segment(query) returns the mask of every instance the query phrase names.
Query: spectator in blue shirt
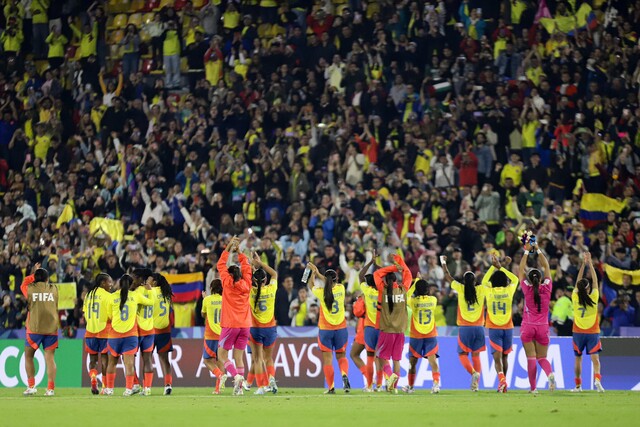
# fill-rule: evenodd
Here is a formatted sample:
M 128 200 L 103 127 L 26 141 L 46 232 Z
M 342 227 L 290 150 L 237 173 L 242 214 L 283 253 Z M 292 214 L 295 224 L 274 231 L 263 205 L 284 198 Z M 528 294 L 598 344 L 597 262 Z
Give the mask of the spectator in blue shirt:
M 292 247 L 295 254 L 299 256 L 303 259 L 305 259 L 307 252 L 308 248 L 308 244 L 310 240 L 310 235 L 309 230 L 305 229 L 301 232 L 297 229 L 291 231 L 289 235 L 282 236 L 279 241 L 282 247 L 282 251 L 287 251 L 288 248 Z
M 604 311 L 603 315 L 608 318 L 612 318 L 613 334 L 615 336 L 620 336 L 620 327 L 626 327 L 633 326 L 636 319 L 635 310 L 630 304 L 630 298 L 626 295 L 622 295 L 612 302 Z

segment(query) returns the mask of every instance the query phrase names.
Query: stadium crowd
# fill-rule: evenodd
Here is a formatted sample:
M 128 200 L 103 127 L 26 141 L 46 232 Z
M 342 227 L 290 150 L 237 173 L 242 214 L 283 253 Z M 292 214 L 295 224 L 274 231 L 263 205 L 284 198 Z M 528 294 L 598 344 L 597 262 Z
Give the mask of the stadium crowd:
M 0 217 L 0 331 L 23 327 L 27 306 L 16 290 L 36 262 L 50 270 L 52 282 L 77 282 L 77 308 L 60 314 L 68 328 L 83 327 L 82 299 L 88 283 L 102 270 L 115 278 L 138 266 L 174 273 L 202 272 L 210 279 L 223 248 L 235 234 L 243 240 L 239 250 L 255 251 L 279 272 L 276 318 L 279 325 L 316 326 L 319 306 L 301 279 L 307 261 L 338 271 L 349 293 L 348 310 L 360 269 L 376 250 L 384 259 L 400 250 L 412 273 L 438 285 L 442 310 L 437 325 L 456 325 L 457 298 L 449 287 L 436 255 L 448 255 L 448 269 L 457 279 L 467 270 L 486 272 L 492 254 L 511 257 L 516 275 L 522 254 L 519 236 L 522 229 L 534 230 L 554 272 L 555 300 L 561 301 L 574 286 L 582 252 L 590 250 L 601 274 L 605 263 L 626 270 L 640 270 L 640 105 L 640 48 L 636 31 L 640 17 L 640 3 L 621 0 L 588 2 L 592 10 L 586 23 L 565 32 L 556 27 L 551 33 L 538 21 L 539 1 L 409 0 L 184 1 L 90 2 L 78 0 L 5 0 L 0 28 Z M 640 291 L 627 274 L 616 298 L 601 303 L 603 329 L 615 333 L 623 326 L 640 326 Z M 580 201 L 585 193 L 601 193 L 626 203 L 621 212 L 612 212 L 598 226 L 587 228 L 580 220 Z M 584 2 L 548 2 L 550 20 L 573 16 Z M 119 242 L 105 229 L 89 230 L 94 218 L 122 221 L 125 236 Z M 572 316 L 564 304 L 557 304 L 552 321 L 561 335 Z M 513 323 L 521 321 L 523 305 L 519 294 Z M 195 325 L 203 325 L 199 309 L 195 310 Z

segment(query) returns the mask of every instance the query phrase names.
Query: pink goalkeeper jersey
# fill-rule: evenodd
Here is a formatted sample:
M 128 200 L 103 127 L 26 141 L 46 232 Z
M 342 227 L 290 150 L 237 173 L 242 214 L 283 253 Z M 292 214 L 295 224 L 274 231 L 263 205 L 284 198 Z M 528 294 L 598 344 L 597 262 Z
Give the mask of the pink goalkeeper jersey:
M 552 280 L 546 277 L 539 287 L 539 292 L 541 301 L 540 310 L 539 312 L 534 299 L 534 295 L 533 286 L 527 280 L 521 281 L 521 286 L 524 296 L 524 311 L 522 324 L 537 325 L 549 325 L 549 306 L 552 289 Z

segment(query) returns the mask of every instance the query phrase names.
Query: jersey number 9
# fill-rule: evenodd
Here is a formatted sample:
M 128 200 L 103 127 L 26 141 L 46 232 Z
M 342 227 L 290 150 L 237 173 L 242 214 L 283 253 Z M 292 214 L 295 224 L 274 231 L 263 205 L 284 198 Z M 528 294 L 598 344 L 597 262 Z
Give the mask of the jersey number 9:
M 99 302 L 93 302 L 91 306 L 91 308 L 89 312 L 89 318 L 95 317 L 96 319 L 99 318 Z M 92 312 L 94 315 L 96 316 L 92 316 Z

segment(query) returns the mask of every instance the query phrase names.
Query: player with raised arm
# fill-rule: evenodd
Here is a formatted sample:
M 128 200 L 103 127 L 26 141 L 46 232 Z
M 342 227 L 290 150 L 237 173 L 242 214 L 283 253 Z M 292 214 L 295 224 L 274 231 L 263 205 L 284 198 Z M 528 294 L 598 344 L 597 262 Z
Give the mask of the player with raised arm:
M 574 314 L 573 337 L 573 342 L 575 357 L 575 387 L 572 392 L 582 392 L 582 354 L 586 351 L 592 361 L 595 380 L 594 385 L 599 393 L 605 391 L 601 383 L 601 367 L 598 353 L 602 351 L 602 347 L 600 339 L 600 332 L 598 310 L 598 304 L 600 293 L 599 283 L 590 253 L 585 251 L 584 259 L 579 271 L 575 288 L 572 294 L 572 301 Z M 587 264 L 589 268 L 590 278 L 585 277 L 584 271 Z
M 377 251 L 374 249 L 371 260 L 363 266 L 359 273 L 360 286 L 365 304 L 364 333 L 365 348 L 367 353 L 366 374 L 368 388 L 364 391 L 369 392 L 374 391 L 373 384 L 374 364 L 376 367 L 376 392 L 382 388 L 383 372 L 381 365 L 376 364 L 375 353 L 379 337 L 379 330 L 377 325 L 378 309 L 378 291 L 372 274 L 366 273 L 373 264 L 374 266 L 377 255 Z
M 549 332 L 549 306 L 552 290 L 551 272 L 548 261 L 538 246 L 535 237 L 531 236 L 525 244 L 525 250 L 519 266 L 519 279 L 524 297 L 524 310 L 521 328 L 521 338 L 527 359 L 527 368 L 530 387 L 530 393 L 537 394 L 536 382 L 537 370 L 536 361 L 548 377 L 550 390 L 554 391 L 556 387 L 555 378 L 550 364 L 546 357 L 550 341 Z M 535 251 L 538 255 L 538 263 L 543 272 L 535 268 L 526 273 L 529 254 Z
M 227 376 L 225 372 L 224 364 L 218 359 L 219 340 L 221 332 L 220 320 L 221 316 L 223 287 L 221 279 L 213 279 L 209 285 L 210 295 L 207 296 L 204 291 L 202 292 L 203 298 L 201 314 L 205 320 L 205 327 L 202 359 L 206 366 L 215 376 L 217 380 L 213 394 L 220 394 L 224 387 Z
M 250 330 L 250 343 L 252 354 L 252 366 L 258 387 L 255 395 L 264 395 L 268 390 L 276 394 L 278 390 L 274 376 L 275 370 L 273 366 L 272 352 L 277 335 L 277 331 L 274 312 L 275 308 L 275 297 L 278 286 L 277 277 L 277 272 L 267 264 L 263 262 L 259 256 L 253 253 L 253 265 L 256 270 L 253 273 L 253 284 L 250 297 L 252 320 L 252 326 Z M 270 361 L 271 373 L 267 370 Z M 270 278 L 267 285 L 267 274 Z
M 408 393 L 413 393 L 416 374 L 416 367 L 419 359 L 426 358 L 430 365 L 433 377 L 433 383 L 431 393 L 436 394 L 440 392 L 440 373 L 437 358 L 439 357 L 438 352 L 437 331 L 435 323 L 435 310 L 439 300 L 434 295 L 437 290 L 437 286 L 428 284 L 424 279 L 418 278 L 413 284 L 408 293 L 408 305 L 411 310 L 412 314 L 410 321 L 410 358 L 409 356 L 410 367 L 408 373 L 408 385 L 402 389 Z
M 58 288 L 49 282 L 49 272 L 41 267 L 37 262 L 34 266 L 34 273 L 26 277 L 20 287 L 21 292 L 27 300 L 28 312 L 26 323 L 25 356 L 25 366 L 28 384 L 27 389 L 23 392 L 23 396 L 34 396 L 37 392 L 35 381 L 35 369 L 34 358 L 36 352 L 41 344 L 44 351 L 46 368 L 48 380 L 45 396 L 54 396 L 56 373 L 55 350 L 58 346 L 58 331 L 59 327 L 58 306 Z
M 498 392 L 507 393 L 506 375 L 508 370 L 508 354 L 512 351 L 513 333 L 512 308 L 514 295 L 518 286 L 518 277 L 507 269 L 502 266 L 497 257 L 492 256 L 492 265 L 484 275 L 482 283 L 486 291 L 486 301 L 487 313 L 486 326 L 488 330 L 491 348 L 497 374 L 499 379 Z M 505 265 L 511 265 L 511 257 L 505 257 Z
M 155 330 L 154 341 L 154 347 L 160 361 L 164 378 L 164 395 L 170 395 L 172 392 L 172 369 L 169 360 L 169 353 L 173 351 L 171 334 L 172 324 L 172 302 L 173 294 L 171 286 L 163 275 L 159 273 L 153 273 L 154 292 L 152 296 L 154 301 L 153 314 L 153 325 Z
M 404 345 L 404 332 L 407 328 L 408 323 L 407 302 L 407 294 L 412 282 L 412 274 L 402 258 L 398 255 L 392 255 L 393 265 L 381 268 L 374 273 L 374 279 L 379 296 L 378 301 L 378 324 L 380 333 L 376 351 L 376 355 L 387 378 L 387 391 L 391 393 L 396 392 L 396 387 L 400 371 L 400 366 Z M 400 273 L 403 281 L 398 285 L 395 273 Z M 389 359 L 393 359 L 393 371 L 389 364 Z
M 441 256 L 441 264 L 445 274 L 445 280 L 451 282 L 451 287 L 458 295 L 457 325 L 459 326 L 458 335 L 458 348 L 459 358 L 462 365 L 472 377 L 471 386 L 471 391 L 478 392 L 481 367 L 479 353 L 486 350 L 484 331 L 484 321 L 485 287 L 476 283 L 476 275 L 470 271 L 464 272 L 462 285 L 451 276 L 446 264 L 446 256 Z M 471 352 L 472 362 L 468 360 Z
M 222 282 L 223 290 L 221 320 L 221 331 L 218 352 L 218 358 L 224 365 L 225 371 L 234 378 L 234 395 L 242 395 L 244 378 L 244 354 L 248 341 L 252 322 L 251 317 L 251 308 L 249 302 L 252 285 L 252 271 L 247 256 L 242 253 L 237 254 L 240 266 L 234 265 L 228 267 L 227 264 L 230 254 L 238 251 L 239 239 L 234 235 L 223 252 L 217 264 L 218 273 Z M 229 358 L 229 352 L 233 349 L 234 364 Z
M 367 367 L 365 363 L 360 356 L 360 355 L 365 348 L 364 327 L 364 319 L 366 316 L 365 302 L 364 298 L 360 293 L 352 304 L 352 310 L 353 316 L 357 319 L 356 330 L 356 334 L 353 341 L 350 353 L 350 357 L 365 379 L 365 392 L 370 392 L 371 390 L 368 380 Z
M 113 285 L 113 281 L 110 275 L 105 273 L 99 273 L 91 284 L 84 299 L 83 306 L 83 311 L 86 322 L 85 343 L 85 350 L 89 357 L 89 374 L 91 381 L 91 392 L 95 395 L 99 394 L 97 383 L 98 370 L 97 369 L 98 362 L 100 362 L 102 373 L 103 389 L 106 378 L 106 374 L 108 362 L 107 346 L 108 334 L 108 302 L 111 298 L 110 290 Z
M 153 301 L 140 292 L 135 292 L 134 279 L 126 273 L 119 280 L 108 304 L 108 314 L 112 326 L 109 331 L 108 346 L 109 358 L 105 395 L 112 395 L 116 376 L 116 366 L 121 355 L 122 356 L 125 368 L 126 388 L 123 394 L 125 397 L 133 395 L 134 369 L 134 358 L 138 348 L 138 328 L 136 320 L 136 314 L 139 306 L 152 307 Z M 147 290 L 151 289 L 150 284 L 146 284 Z
M 333 355 L 334 351 L 341 371 L 344 389 L 346 393 L 350 392 L 350 383 L 348 377 L 349 364 L 345 354 L 347 345 L 348 335 L 345 313 L 345 301 L 346 291 L 344 285 L 337 282 L 338 276 L 334 270 L 328 269 L 323 276 L 314 264 L 308 263 L 307 267 L 312 271 L 308 282 L 313 284 L 312 292 L 318 299 L 320 303 L 320 315 L 318 325 L 319 330 L 318 343 L 323 357 L 323 369 L 328 388 L 324 394 L 335 394 L 334 380 Z M 323 282 L 324 286 L 318 286 L 315 281 L 316 277 Z
M 136 314 L 136 318 L 138 329 L 138 335 L 139 349 L 142 361 L 144 377 L 143 382 L 142 396 L 150 396 L 153 379 L 153 369 L 152 358 L 155 340 L 154 317 L 153 313 L 154 305 L 149 306 L 139 305 Z M 133 271 L 135 292 L 141 294 L 146 298 L 151 300 L 155 303 L 155 295 L 153 273 L 149 268 L 140 268 Z

